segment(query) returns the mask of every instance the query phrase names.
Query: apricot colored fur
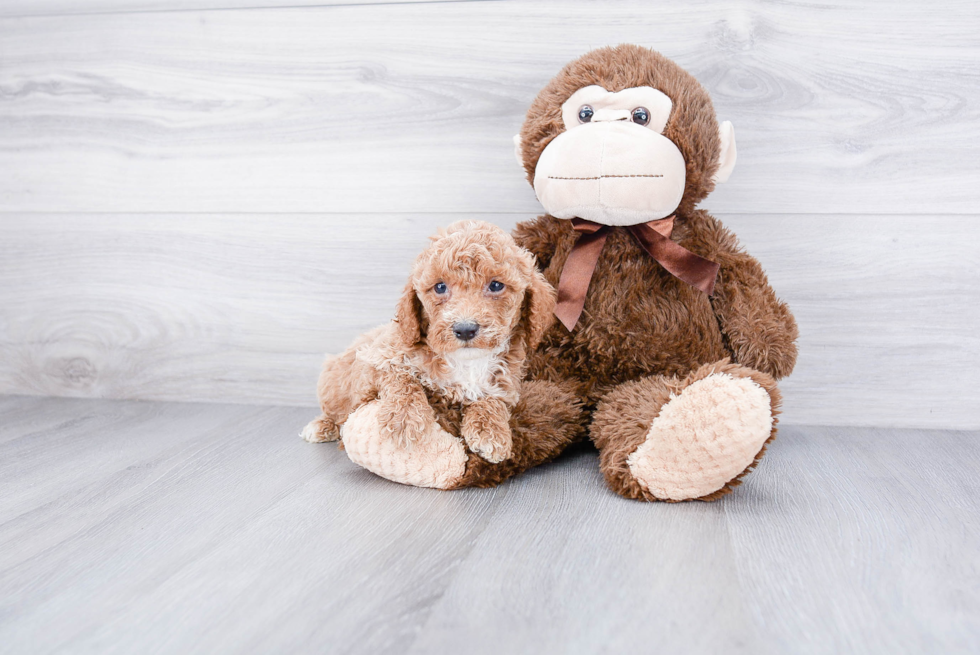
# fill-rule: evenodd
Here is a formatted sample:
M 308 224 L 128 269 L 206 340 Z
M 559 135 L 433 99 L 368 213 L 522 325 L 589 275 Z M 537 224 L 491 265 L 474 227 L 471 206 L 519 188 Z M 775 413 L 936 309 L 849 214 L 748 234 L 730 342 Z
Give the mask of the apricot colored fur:
M 527 467 L 555 456 L 581 433 L 581 411 L 576 397 L 546 382 L 522 385 L 527 353 L 534 351 L 553 319 L 555 292 L 535 266 L 534 257 L 495 225 L 465 220 L 442 230 L 417 260 L 391 323 L 360 336 L 343 354 L 328 358 L 322 370 L 317 388 L 322 414 L 311 424 L 316 432 L 303 435 L 310 441 L 333 441 L 340 437 L 340 428 L 354 410 L 373 399 L 381 402 L 380 421 L 383 438 L 395 440 L 403 447 L 420 438 L 433 420 L 464 440 L 471 460 L 467 470 L 476 467 L 488 477 L 504 479 L 521 466 Z M 471 381 L 461 380 L 456 368 L 471 360 L 458 358 L 465 349 L 479 349 L 487 354 L 487 377 Z M 476 337 L 465 344 L 453 334 L 453 323 L 463 319 L 476 321 L 480 327 Z M 564 418 L 562 425 L 541 429 L 553 414 Z M 502 293 L 489 292 L 488 283 L 495 280 L 505 284 Z M 439 295 L 433 288 L 439 281 L 448 285 L 448 292 Z M 494 462 L 507 461 L 499 475 L 493 473 Z M 530 431 L 540 436 L 536 441 L 529 438 Z

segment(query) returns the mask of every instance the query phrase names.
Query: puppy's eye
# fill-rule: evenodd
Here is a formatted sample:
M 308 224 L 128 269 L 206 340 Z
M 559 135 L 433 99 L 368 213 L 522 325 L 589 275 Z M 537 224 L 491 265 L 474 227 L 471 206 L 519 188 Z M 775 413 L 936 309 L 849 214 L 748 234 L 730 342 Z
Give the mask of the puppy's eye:
M 504 284 L 498 281 L 494 280 L 489 283 L 488 288 L 489 292 L 497 293 L 501 291 L 505 288 Z
M 586 123 L 590 122 L 593 117 L 594 111 L 592 107 L 588 105 L 583 105 L 580 109 L 578 113 L 578 117 L 581 123 Z
M 632 121 L 637 124 L 643 126 L 647 125 L 649 123 L 650 119 L 649 113 L 647 109 L 643 107 L 637 107 L 632 112 Z
M 442 295 L 448 292 L 448 286 L 444 282 L 440 282 L 435 284 L 433 289 L 437 295 Z

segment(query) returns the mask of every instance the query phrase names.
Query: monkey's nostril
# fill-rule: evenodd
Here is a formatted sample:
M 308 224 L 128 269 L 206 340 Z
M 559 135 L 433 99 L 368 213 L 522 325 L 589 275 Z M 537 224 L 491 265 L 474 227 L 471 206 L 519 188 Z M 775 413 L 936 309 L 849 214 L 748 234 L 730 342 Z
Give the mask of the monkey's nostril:
M 453 332 L 457 339 L 464 341 L 472 340 L 477 334 L 479 330 L 479 326 L 476 322 L 468 321 L 466 322 L 458 322 L 453 325 Z

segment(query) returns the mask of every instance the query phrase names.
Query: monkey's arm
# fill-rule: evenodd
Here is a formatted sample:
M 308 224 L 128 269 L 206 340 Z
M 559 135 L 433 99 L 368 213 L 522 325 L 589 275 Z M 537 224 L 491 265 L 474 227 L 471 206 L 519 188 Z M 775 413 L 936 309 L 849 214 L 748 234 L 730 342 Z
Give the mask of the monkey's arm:
M 718 260 L 721 266 L 712 302 L 719 324 L 735 362 L 769 374 L 777 379 L 790 375 L 796 362 L 798 329 L 794 318 L 787 305 L 776 297 L 759 262 L 744 252 L 729 252 L 719 255 Z
M 547 268 L 555 251 L 557 245 L 563 237 L 566 230 L 558 220 L 548 215 L 543 215 L 531 220 L 525 221 L 518 224 L 513 231 L 513 236 L 517 244 L 526 249 L 536 256 L 539 269 L 543 270 Z

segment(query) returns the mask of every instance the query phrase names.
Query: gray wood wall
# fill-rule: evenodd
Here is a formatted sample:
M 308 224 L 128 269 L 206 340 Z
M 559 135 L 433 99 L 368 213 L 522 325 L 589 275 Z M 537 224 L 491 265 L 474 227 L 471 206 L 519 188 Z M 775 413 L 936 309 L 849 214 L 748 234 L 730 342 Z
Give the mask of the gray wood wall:
M 685 66 L 710 89 L 720 116 L 736 124 L 740 159 L 732 178 L 702 204 L 733 227 L 799 317 L 802 352 L 797 372 L 785 382 L 786 422 L 952 428 L 980 428 L 980 219 L 980 5 L 976 1 L 772 3 L 760 0 L 649 2 L 306 2 L 299 0 L 9 0 L 0 4 L 0 393 L 312 405 L 321 353 L 340 350 L 358 332 L 388 319 L 412 258 L 435 227 L 463 218 L 481 218 L 508 227 L 541 211 L 513 158 L 511 141 L 534 94 L 564 63 L 595 46 L 628 42 L 655 47 Z

